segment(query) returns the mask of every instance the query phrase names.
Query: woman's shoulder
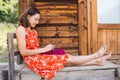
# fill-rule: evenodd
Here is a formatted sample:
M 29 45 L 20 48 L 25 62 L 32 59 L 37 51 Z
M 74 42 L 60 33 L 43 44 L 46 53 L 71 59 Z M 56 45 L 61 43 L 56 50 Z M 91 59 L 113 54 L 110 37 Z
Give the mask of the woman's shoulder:
M 26 29 L 22 26 L 18 26 L 16 30 L 21 30 L 22 28 L 22 30 Z
M 24 33 L 25 32 L 25 28 L 22 26 L 18 26 L 16 29 L 16 33 L 22 33 L 23 32 Z

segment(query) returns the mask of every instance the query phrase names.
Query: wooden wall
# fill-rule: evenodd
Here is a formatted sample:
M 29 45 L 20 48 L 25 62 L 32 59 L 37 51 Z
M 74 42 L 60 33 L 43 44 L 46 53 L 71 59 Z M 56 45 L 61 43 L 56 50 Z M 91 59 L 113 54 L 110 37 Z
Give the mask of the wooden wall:
M 88 19 L 87 10 L 89 6 L 87 6 L 88 1 L 86 0 L 68 0 L 70 1 L 64 0 L 29 0 L 19 0 L 19 16 L 21 16 L 26 9 L 27 8 L 30 6 L 34 6 L 38 8 L 40 10 L 41 14 L 41 18 L 38 26 L 37 27 L 38 33 L 40 37 L 40 43 L 41 47 L 43 47 L 49 43 L 55 44 L 56 46 L 56 48 L 63 48 L 66 52 L 71 54 L 74 55 L 79 55 L 77 54 L 83 55 L 87 55 L 91 48 L 90 47 L 90 39 L 89 41 L 87 40 L 91 37 L 88 38 L 88 36 L 90 32 L 88 34 L 88 30 L 90 30 L 90 24 L 88 27 Z
M 41 18 L 39 24 L 40 25 L 37 25 L 38 34 L 40 37 L 40 46 L 43 47 L 48 44 L 51 43 L 56 45 L 56 48 L 63 48 L 66 52 L 71 54 L 74 55 L 79 55 L 77 54 L 85 55 L 90 54 L 97 51 L 102 45 L 102 44 L 106 44 L 109 46 L 108 50 L 113 52 L 111 59 L 115 60 L 120 59 L 120 40 L 119 36 L 120 32 L 120 25 L 110 24 L 98 24 L 97 21 L 97 17 L 96 0 L 59 0 L 19 0 L 20 10 L 20 16 L 28 6 L 35 6 L 40 10 L 41 14 Z
M 99 49 L 102 44 L 107 44 L 108 46 L 108 50 L 111 51 L 112 51 L 112 57 L 110 59 L 116 60 L 114 59 L 120 59 L 120 25 L 118 24 L 98 24 L 98 38 L 97 36 L 98 40 L 98 47 Z
M 58 1 L 56 0 L 35 0 L 35 6 L 40 10 L 41 16 L 40 22 L 38 26 L 37 24 L 38 35 L 40 36 L 40 43 L 41 47 L 42 47 L 50 43 L 55 44 L 56 46 L 56 48 L 61 48 L 65 49 L 66 52 L 71 54 L 74 55 L 78 55 L 78 29 L 77 18 L 78 20 L 77 11 L 78 7 L 77 6 L 77 2 L 79 1 L 75 0 L 74 1 L 72 0 L 67 1 L 65 0 Z
M 120 36 L 119 38 L 120 30 L 120 24 L 110 24 L 112 23 L 106 24 L 101 24 L 103 23 L 99 24 L 97 21 L 97 8 L 96 10 L 97 6 L 97 0 L 93 0 L 90 2 L 91 6 L 90 4 L 91 8 L 91 11 L 90 9 L 91 13 L 90 12 L 91 16 L 91 21 L 90 19 L 91 25 L 91 35 L 92 33 L 91 40 L 91 45 L 92 43 L 91 47 L 91 51 L 94 52 L 98 50 L 103 44 L 107 44 L 108 46 L 108 51 L 112 51 L 112 57 L 109 59 L 114 61 L 118 62 L 116 61 L 120 60 Z

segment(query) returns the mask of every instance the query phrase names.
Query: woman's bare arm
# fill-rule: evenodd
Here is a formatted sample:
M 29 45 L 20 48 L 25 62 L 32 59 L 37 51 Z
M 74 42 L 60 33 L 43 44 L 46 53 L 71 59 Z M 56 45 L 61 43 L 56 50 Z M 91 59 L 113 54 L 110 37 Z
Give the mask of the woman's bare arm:
M 39 53 L 43 53 L 53 49 L 54 47 L 54 45 L 50 44 L 43 48 L 33 49 L 35 50 L 30 50 L 26 48 L 26 42 L 25 37 L 26 33 L 25 29 L 21 26 L 19 26 L 16 31 L 17 41 L 19 49 L 21 53 L 21 55 L 25 56 L 38 54 Z

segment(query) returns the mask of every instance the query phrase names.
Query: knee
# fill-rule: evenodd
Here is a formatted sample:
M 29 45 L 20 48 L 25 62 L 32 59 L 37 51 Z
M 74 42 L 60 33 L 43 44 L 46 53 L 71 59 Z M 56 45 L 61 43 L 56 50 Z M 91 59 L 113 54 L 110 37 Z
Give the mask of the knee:
M 70 55 L 66 63 L 66 67 L 68 65 L 69 66 L 70 65 L 74 65 L 75 60 L 74 57 L 75 56 Z

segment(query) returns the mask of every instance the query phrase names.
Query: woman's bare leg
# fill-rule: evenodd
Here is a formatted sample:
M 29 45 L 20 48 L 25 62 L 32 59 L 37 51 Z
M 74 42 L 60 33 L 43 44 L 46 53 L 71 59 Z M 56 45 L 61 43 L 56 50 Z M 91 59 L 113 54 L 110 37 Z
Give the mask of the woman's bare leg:
M 91 61 L 81 64 L 80 66 L 85 66 L 94 65 L 103 66 L 108 58 L 111 57 L 112 52 L 109 52 L 108 54 L 104 56 L 97 59 L 95 59 Z
M 101 47 L 98 51 L 93 54 L 84 56 L 74 56 L 70 55 L 66 64 L 66 66 L 73 65 L 79 65 L 90 61 L 94 59 L 98 58 L 102 56 L 106 53 L 107 48 L 105 44 L 104 46 Z

